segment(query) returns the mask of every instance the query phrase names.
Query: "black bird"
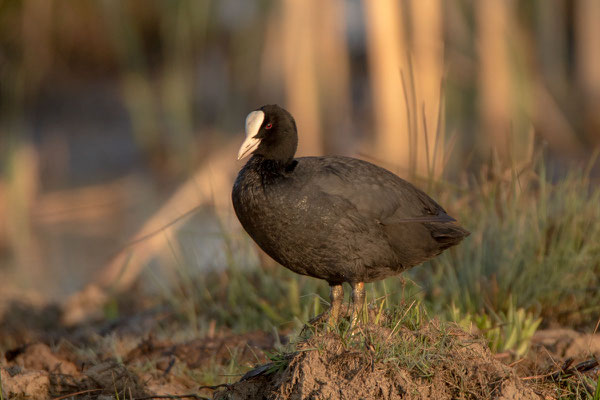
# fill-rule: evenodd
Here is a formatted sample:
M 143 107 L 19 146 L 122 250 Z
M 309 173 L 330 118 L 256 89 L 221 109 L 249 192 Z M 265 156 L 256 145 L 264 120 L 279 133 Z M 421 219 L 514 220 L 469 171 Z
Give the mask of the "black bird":
M 469 234 L 438 204 L 425 193 L 389 171 L 368 162 L 353 158 L 338 156 L 306 157 L 294 158 L 298 141 L 295 120 L 289 112 L 276 105 L 266 105 L 246 116 L 246 138 L 238 152 L 238 160 L 252 153 L 252 156 L 239 173 L 233 187 L 232 200 L 236 215 L 246 231 L 263 250 L 280 264 L 297 273 L 326 280 L 331 288 L 330 324 L 337 321 L 343 297 L 342 283 L 347 282 L 352 286 L 353 317 L 355 323 L 364 302 L 365 294 L 364 283 L 379 280 L 397 274 L 436 256 L 446 249 L 457 244 Z

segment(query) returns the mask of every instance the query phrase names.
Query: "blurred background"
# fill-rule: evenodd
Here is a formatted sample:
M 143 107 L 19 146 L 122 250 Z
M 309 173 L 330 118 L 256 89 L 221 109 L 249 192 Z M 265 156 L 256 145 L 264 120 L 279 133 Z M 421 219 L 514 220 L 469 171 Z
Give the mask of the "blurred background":
M 230 186 L 242 163 L 235 160 L 247 113 L 269 102 L 285 106 L 296 118 L 300 136 L 299 155 L 339 154 L 352 155 L 380 164 L 435 194 L 452 213 L 467 219 L 475 208 L 470 193 L 499 178 L 519 187 L 524 171 L 535 170 L 530 197 L 536 202 L 544 182 L 559 182 L 573 171 L 583 171 L 600 142 L 600 3 L 596 0 L 535 0 L 524 2 L 505 0 L 376 0 L 316 0 L 124 1 L 0 0 L 0 278 L 3 293 L 29 293 L 44 300 L 62 301 L 93 282 L 104 288 L 129 288 L 143 270 L 161 285 L 170 265 L 187 264 L 193 270 L 266 262 L 241 232 L 230 207 Z M 586 170 L 582 204 L 590 204 L 587 196 L 597 181 L 597 169 Z M 482 210 L 503 215 L 497 204 Z M 598 213 L 597 207 L 584 214 L 588 222 Z M 488 240 L 475 234 L 473 247 Z M 585 259 L 588 268 L 594 267 L 593 257 Z

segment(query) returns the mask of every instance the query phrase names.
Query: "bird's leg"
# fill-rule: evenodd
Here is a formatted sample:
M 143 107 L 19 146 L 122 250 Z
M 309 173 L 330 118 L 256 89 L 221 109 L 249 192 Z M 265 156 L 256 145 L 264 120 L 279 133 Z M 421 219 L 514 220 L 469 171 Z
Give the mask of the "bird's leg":
M 352 294 L 353 308 L 351 320 L 351 325 L 355 327 L 359 320 L 363 310 L 365 299 L 365 293 L 364 282 L 351 283 L 352 289 Z
M 330 307 L 322 313 L 318 315 L 309 321 L 307 325 L 316 325 L 326 321 L 329 326 L 334 327 L 336 326 L 338 319 L 343 299 L 343 288 L 341 284 L 337 285 L 330 285 Z
M 330 285 L 330 300 L 331 302 L 329 312 L 328 323 L 331 327 L 335 327 L 337 323 L 344 295 L 343 294 L 343 286 L 340 284 L 336 285 Z

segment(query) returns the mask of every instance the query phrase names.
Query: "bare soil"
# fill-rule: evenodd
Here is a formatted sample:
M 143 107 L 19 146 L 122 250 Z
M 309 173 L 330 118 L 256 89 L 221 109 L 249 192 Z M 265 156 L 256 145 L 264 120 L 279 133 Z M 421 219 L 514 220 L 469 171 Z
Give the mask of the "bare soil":
M 4 399 L 108 399 L 113 398 L 144 399 L 156 395 L 194 394 L 199 398 L 231 399 L 557 399 L 569 391 L 568 382 L 548 376 L 600 355 L 600 335 L 584 334 L 566 329 L 540 331 L 535 335 L 529 356 L 517 361 L 509 354 L 492 354 L 482 338 L 453 326 L 442 325 L 434 320 L 416 329 L 401 328 L 393 329 L 368 324 L 351 334 L 318 332 L 296 346 L 296 351 L 270 361 L 266 354 L 273 351 L 277 339 L 271 333 L 259 332 L 235 334 L 226 330 L 216 330 L 196 339 L 177 339 L 175 323 L 172 335 L 166 334 L 170 321 L 167 310 L 152 310 L 108 323 L 101 322 L 73 327 L 61 326 L 55 309 L 28 308 L 22 304 L 6 308 L 0 322 L 0 382 Z M 599 370 L 595 367 L 580 372 L 597 379 Z

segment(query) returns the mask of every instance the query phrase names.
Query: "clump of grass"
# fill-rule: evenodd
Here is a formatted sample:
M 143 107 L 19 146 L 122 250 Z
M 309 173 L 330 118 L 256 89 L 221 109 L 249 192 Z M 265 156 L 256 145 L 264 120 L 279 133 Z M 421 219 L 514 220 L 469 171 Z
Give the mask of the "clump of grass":
M 334 328 L 322 323 L 303 330 L 309 334 L 298 336 L 286 346 L 282 346 L 267 355 L 274 366 L 268 371 L 273 372 L 281 371 L 286 368 L 290 360 L 290 354 L 299 351 L 323 351 L 324 347 L 319 338 L 323 338 L 323 342 L 333 338 L 341 343 L 346 351 L 368 352 L 373 362 L 389 363 L 417 374 L 422 377 L 430 376 L 429 372 L 436 360 L 446 355 L 450 347 L 445 334 L 435 338 L 429 334 L 429 325 L 431 321 L 424 307 L 419 302 L 413 301 L 409 306 L 385 306 L 385 300 L 365 310 L 363 321 L 356 326 L 352 326 L 347 315 L 340 320 Z M 436 321 L 436 329 L 440 334 L 449 326 L 447 322 Z M 301 345 L 306 342 L 310 343 L 309 348 Z
M 464 329 L 468 331 L 478 331 L 485 337 L 491 350 L 495 352 L 510 352 L 517 358 L 523 357 L 527 352 L 532 337 L 542 321 L 542 318 L 537 318 L 531 313 L 522 308 L 516 308 L 512 302 L 507 313 L 501 312 L 498 314 L 492 312 L 488 314 L 470 314 L 464 313 L 454 306 L 451 309 L 452 320 Z
M 281 267 L 271 268 L 260 266 L 249 268 L 244 268 L 233 265 L 225 270 L 215 270 L 202 273 L 190 273 L 175 286 L 163 285 L 161 292 L 163 301 L 167 301 L 178 314 L 183 322 L 201 330 L 208 326 L 208 321 L 215 320 L 218 326 L 230 328 L 237 332 L 245 332 L 258 329 L 269 331 L 274 327 L 280 330 L 287 330 L 300 327 L 314 314 L 323 310 L 322 298 L 328 298 L 328 287 L 311 278 L 300 277 Z
M 289 364 L 289 353 L 297 351 L 297 344 L 307 341 L 318 350 L 323 350 L 323 345 L 319 343 L 319 337 L 325 335 L 339 340 L 345 350 L 368 354 L 372 363 L 381 363 L 408 371 L 421 378 L 430 378 L 435 365 L 450 356 L 455 346 L 448 331 L 458 329 L 458 325 L 453 323 L 431 318 L 420 301 L 414 300 L 409 304 L 391 305 L 383 298 L 378 301 L 373 301 L 370 306 L 365 306 L 361 322 L 355 326 L 350 323 L 349 314 L 342 318 L 335 327 L 324 326 L 313 326 L 308 330 L 302 330 L 310 334 L 298 336 L 287 346 L 280 349 L 270 356 L 271 360 L 286 360 Z M 326 332 L 333 329 L 330 333 Z
M 402 307 L 392 307 L 381 320 L 381 327 L 387 332 L 383 335 L 373 334 L 372 330 L 361 331 L 364 342 L 373 352 L 374 360 L 406 370 L 422 378 L 430 378 L 433 373 L 434 366 L 449 355 L 453 347 L 452 342 L 448 340 L 447 329 L 449 327 L 447 323 L 436 321 L 433 325 L 423 305 L 415 301 L 408 308 Z
M 174 375 L 187 376 L 199 385 L 211 386 L 226 383 L 231 383 L 237 381 L 245 370 L 249 367 L 239 360 L 239 348 L 230 349 L 230 358 L 228 362 L 218 359 L 214 356 L 204 362 L 200 368 L 189 368 L 186 364 L 178 365 L 176 370 L 172 371 Z
M 596 289 L 600 283 L 600 225 L 596 223 L 600 217 L 600 188 L 591 183 L 589 169 L 571 170 L 563 179 L 550 183 L 543 160 L 539 160 L 530 167 L 505 177 L 487 178 L 473 184 L 466 198 L 456 200 L 462 204 L 456 208 L 457 218 L 473 233 L 463 243 L 431 261 L 427 267 L 414 271 L 413 279 L 425 288 L 425 298 L 432 309 L 439 313 L 447 311 L 447 304 L 454 304 L 464 313 L 473 314 L 508 313 L 511 307 L 522 308 L 542 317 L 547 321 L 566 325 L 594 323 L 599 309 L 600 292 Z

